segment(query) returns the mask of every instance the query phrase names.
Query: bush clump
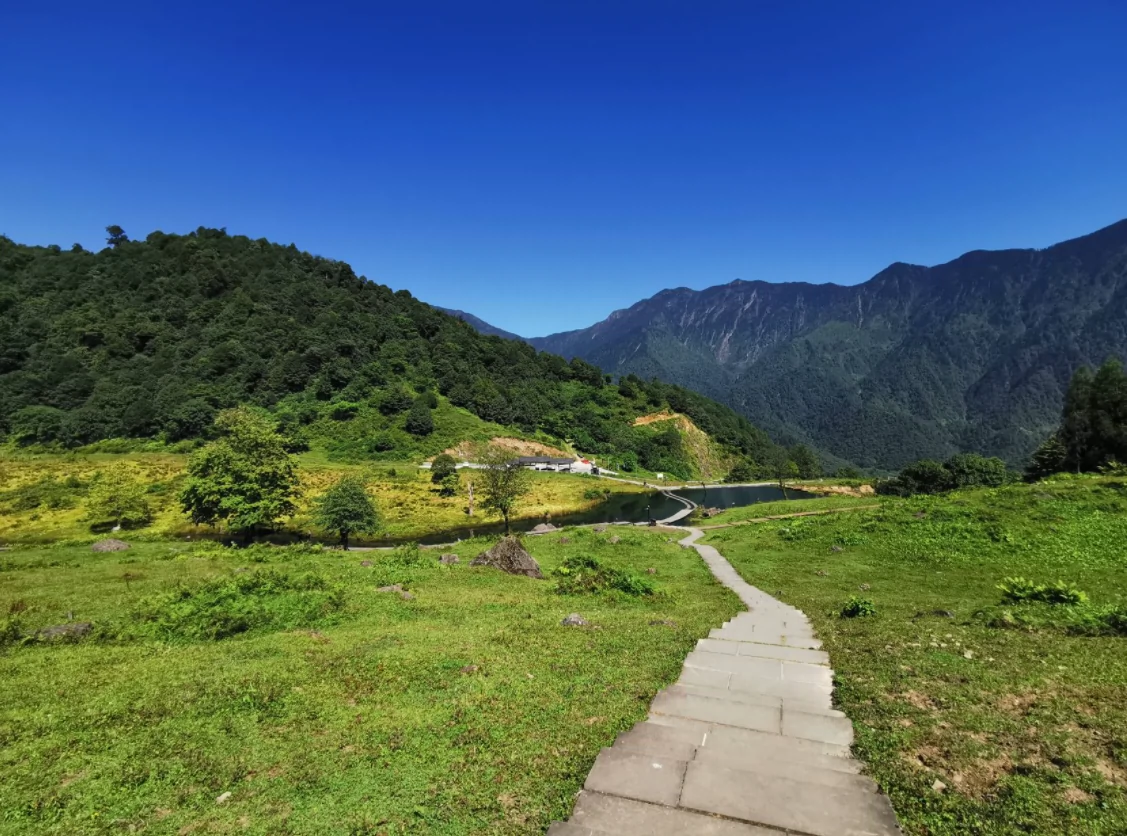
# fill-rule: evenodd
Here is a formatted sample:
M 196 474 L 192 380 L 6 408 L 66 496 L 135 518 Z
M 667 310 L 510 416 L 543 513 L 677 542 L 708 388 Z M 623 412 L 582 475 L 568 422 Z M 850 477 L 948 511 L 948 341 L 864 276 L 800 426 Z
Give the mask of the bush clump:
M 343 608 L 345 603 L 343 592 L 331 586 L 323 576 L 313 573 L 293 574 L 267 569 L 208 581 L 194 586 L 185 586 L 142 602 L 132 615 L 134 630 L 124 629 L 124 633 L 138 632 L 144 636 L 169 641 L 177 640 L 216 641 L 257 629 L 281 630 L 318 625 Z
M 616 591 L 633 596 L 652 596 L 655 592 L 653 585 L 647 580 L 624 571 L 605 566 L 595 557 L 587 555 L 571 555 L 553 572 L 557 579 L 556 591 L 560 594 L 592 594 L 612 591 Z
M 1037 584 L 1023 577 L 1008 577 L 997 587 L 1002 593 L 1002 603 L 1020 604 L 1034 602 L 1053 605 L 1074 606 L 1087 603 L 1088 595 L 1073 584 L 1068 584 L 1059 580 L 1053 584 Z
M 877 611 L 874 602 L 870 599 L 858 596 L 852 596 L 842 607 L 839 615 L 843 618 L 851 618 L 875 616 Z

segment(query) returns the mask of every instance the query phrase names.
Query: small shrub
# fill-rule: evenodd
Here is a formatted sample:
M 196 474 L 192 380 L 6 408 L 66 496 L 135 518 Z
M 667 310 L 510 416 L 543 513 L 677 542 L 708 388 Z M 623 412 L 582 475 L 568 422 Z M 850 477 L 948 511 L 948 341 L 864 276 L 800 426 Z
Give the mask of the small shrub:
M 996 587 L 1002 592 L 1003 603 L 1020 603 L 1038 602 L 1053 605 L 1074 606 L 1087 603 L 1088 595 L 1074 585 L 1059 580 L 1053 584 L 1036 584 L 1024 577 L 1009 577 Z
M 852 596 L 842 607 L 839 615 L 843 618 L 867 617 L 876 615 L 876 608 L 874 602 L 870 599 L 857 596 Z
M 327 617 L 343 608 L 345 602 L 342 591 L 330 586 L 324 577 L 315 573 L 291 574 L 268 569 L 218 579 L 191 586 L 185 586 L 141 602 L 131 616 L 133 625 L 124 627 L 119 638 L 137 634 L 165 640 L 182 639 L 212 641 L 221 640 L 256 629 L 290 629 L 323 623 Z
M 654 587 L 648 580 L 624 571 L 605 566 L 596 558 L 588 555 L 571 555 L 553 572 L 557 579 L 556 592 L 560 594 L 594 594 L 611 591 L 616 591 L 632 596 L 649 596 L 655 593 Z
M 589 500 L 596 500 L 603 501 L 610 497 L 610 491 L 599 488 L 590 488 L 584 491 L 583 498 Z

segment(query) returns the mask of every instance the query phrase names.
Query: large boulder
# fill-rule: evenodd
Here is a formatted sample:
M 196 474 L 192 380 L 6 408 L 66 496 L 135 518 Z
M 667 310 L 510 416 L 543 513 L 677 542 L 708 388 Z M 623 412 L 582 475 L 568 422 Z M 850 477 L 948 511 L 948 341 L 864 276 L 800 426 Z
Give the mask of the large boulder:
M 491 548 L 477 556 L 470 562 L 470 566 L 487 566 L 499 569 L 510 574 L 522 575 L 533 578 L 542 579 L 543 575 L 537 562 L 522 547 L 516 537 L 506 536 Z
M 531 531 L 531 533 L 535 534 L 548 533 L 557 530 L 555 526 L 550 523 L 542 523 L 535 526 Z

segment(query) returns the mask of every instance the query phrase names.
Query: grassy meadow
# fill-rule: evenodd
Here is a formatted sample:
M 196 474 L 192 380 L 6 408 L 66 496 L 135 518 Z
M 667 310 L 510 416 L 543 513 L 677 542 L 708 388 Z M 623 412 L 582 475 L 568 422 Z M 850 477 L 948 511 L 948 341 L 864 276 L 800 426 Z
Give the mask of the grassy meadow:
M 104 470 L 124 461 L 146 487 L 149 504 L 154 513 L 152 524 L 130 535 L 144 539 L 197 536 L 215 533 L 191 525 L 178 506 L 177 494 L 183 479 L 186 455 L 161 452 L 41 454 L 9 452 L 0 456 L 0 543 L 49 543 L 67 539 L 88 540 L 93 536 L 85 519 L 84 498 L 92 481 Z M 499 518 L 485 515 L 479 506 L 471 518 L 467 513 L 466 484 L 475 478 L 472 470 L 459 471 L 463 490 L 455 497 L 441 497 L 428 472 L 413 462 L 352 464 L 329 461 L 322 453 L 312 452 L 299 456 L 303 496 L 300 513 L 284 526 L 289 533 L 318 538 L 327 535 L 312 528 L 308 511 L 310 501 L 344 473 L 365 474 L 383 520 L 382 539 L 403 540 L 470 525 L 496 523 Z M 573 474 L 532 473 L 532 492 L 520 502 L 516 517 L 522 519 L 536 519 L 591 507 L 598 501 L 583 496 L 593 488 L 618 492 L 641 492 L 641 486 Z
M 619 526 L 601 535 L 588 529 L 524 540 L 549 579 L 535 580 L 465 565 L 489 541 L 466 541 L 454 548 L 462 562 L 440 566 L 436 550 L 345 552 L 302 546 L 231 549 L 196 542 L 137 543 L 127 552 L 95 554 L 87 546 L 19 547 L 0 555 L 0 618 L 7 619 L 0 656 L 0 834 L 232 833 L 265 834 L 534 833 L 566 814 L 600 747 L 644 716 L 654 692 L 677 677 L 684 656 L 700 636 L 738 611 L 737 599 L 717 584 L 694 552 L 668 542 L 669 534 Z M 654 582 L 658 595 L 635 598 L 619 592 L 558 595 L 550 571 L 569 555 L 585 554 Z M 67 619 L 93 624 L 90 633 L 71 642 L 18 639 Z M 587 627 L 562 627 L 559 620 L 575 611 L 590 621 Z M 414 597 L 376 590 L 397 582 Z
M 707 537 L 750 582 L 808 613 L 833 660 L 838 679 L 836 697 L 856 726 L 855 750 L 890 796 L 906 833 L 922 836 L 1054 834 L 1121 834 L 1127 832 L 1127 511 L 1127 485 L 1123 479 L 1059 477 L 1049 482 L 904 500 L 881 499 L 881 508 L 715 530 Z M 999 583 L 1018 575 L 1036 584 L 1071 583 L 1090 596 L 1082 605 L 1003 602 Z M 876 608 L 871 616 L 844 618 L 839 612 L 855 596 Z
M 694 517 L 694 523 L 706 528 L 713 526 L 738 524 L 753 521 L 757 522 L 769 517 L 805 513 L 816 513 L 870 507 L 879 504 L 877 496 L 862 496 L 832 495 L 798 501 L 784 500 L 765 502 L 725 510 L 707 519 L 698 513 Z

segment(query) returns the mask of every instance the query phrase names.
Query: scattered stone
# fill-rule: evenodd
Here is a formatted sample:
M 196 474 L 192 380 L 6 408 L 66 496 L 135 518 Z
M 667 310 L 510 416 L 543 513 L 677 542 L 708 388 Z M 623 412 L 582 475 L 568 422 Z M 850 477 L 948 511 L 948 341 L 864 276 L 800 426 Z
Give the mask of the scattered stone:
M 608 543 L 613 544 L 618 544 L 621 540 L 620 536 L 615 535 L 608 539 Z
M 938 779 L 933 782 L 932 788 L 935 792 L 940 793 L 944 792 L 947 787 L 945 783 Z
M 403 592 L 403 587 L 399 584 L 393 584 L 391 585 L 385 586 L 377 588 L 376 592 Z
M 227 791 L 219 795 L 216 799 L 216 804 L 225 804 L 231 799 L 232 795 L 232 791 Z
M 710 518 L 719 515 L 723 509 L 713 507 L 701 509 L 701 515 L 706 518 Z
M 577 613 L 572 613 L 565 617 L 560 623 L 563 626 L 587 626 L 589 622 Z
M 569 537 L 561 537 L 558 542 L 563 545 L 569 544 L 571 542 Z
M 650 567 L 646 569 L 646 574 L 652 575 L 656 575 L 656 573 L 657 573 L 655 568 Z
M 870 584 L 866 583 L 862 583 L 858 588 L 862 591 L 869 591 L 871 588 Z
M 593 527 L 593 531 L 597 533 L 604 533 L 607 529 L 607 525 L 603 524 L 600 524 Z
M 825 577 L 829 575 L 829 572 L 825 570 L 819 570 L 814 574 L 821 577 Z
M 914 514 L 914 518 L 918 519 L 922 519 L 926 518 L 927 514 L 926 512 L 922 510 Z
M 478 665 L 474 664 L 470 664 L 465 666 L 460 669 L 463 674 L 472 674 L 478 672 L 480 669 Z
M 843 551 L 843 548 L 839 545 L 833 545 L 830 550 L 834 553 L 839 553 Z
M 954 613 L 948 610 L 939 609 L 925 612 L 921 611 L 917 612 L 913 617 L 913 619 L 917 619 L 925 617 L 953 618 L 955 617 Z
M 405 591 L 401 591 L 398 593 L 401 598 L 402 599 L 407 601 L 414 600 L 415 596 L 409 592 Z
M 966 648 L 963 653 L 963 657 L 968 660 L 974 658 L 974 654 L 972 650 Z
M 360 562 L 360 566 L 363 567 L 369 567 L 373 566 L 373 562 L 370 560 L 365 560 Z
M 233 570 L 234 573 L 245 573 L 249 571 L 249 567 L 238 567 Z
M 452 565 L 460 562 L 458 555 L 451 553 L 441 554 L 439 558 L 439 563 L 446 565 Z
M 48 641 L 59 639 L 76 639 L 86 635 L 92 630 L 92 624 L 88 622 L 72 622 L 64 624 L 51 626 L 42 629 L 36 634 L 39 639 Z
M 92 551 L 97 552 L 114 552 L 128 550 L 131 546 L 122 540 L 112 539 L 102 540 L 94 543 L 91 547 Z
M 512 536 L 506 536 L 490 549 L 481 553 L 470 562 L 470 566 L 487 566 L 499 569 L 510 574 L 521 575 L 538 579 L 543 579 L 543 574 L 537 562 L 522 547 L 518 539 Z
M 649 626 L 664 626 L 673 628 L 677 628 L 677 623 L 670 619 L 656 619 L 649 622 Z
M 531 531 L 532 534 L 547 533 L 558 529 L 550 523 L 542 523 L 535 526 Z

